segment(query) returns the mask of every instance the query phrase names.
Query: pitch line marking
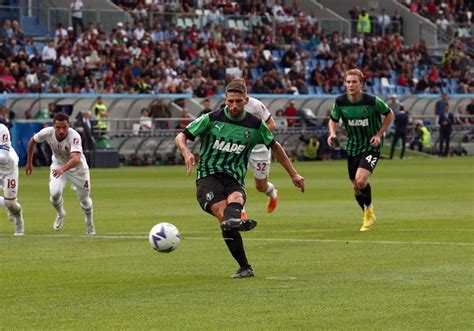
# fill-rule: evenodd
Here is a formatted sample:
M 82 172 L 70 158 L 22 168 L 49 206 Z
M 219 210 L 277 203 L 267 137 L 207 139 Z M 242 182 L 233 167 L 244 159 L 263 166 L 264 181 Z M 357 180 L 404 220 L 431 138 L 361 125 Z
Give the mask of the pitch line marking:
M 474 227 L 473 229 L 455 228 L 434 228 L 436 229 L 428 228 L 408 228 L 406 229 L 377 229 L 377 233 L 398 232 L 474 232 Z M 307 229 L 305 230 L 285 230 L 286 233 L 319 233 L 344 232 L 346 233 L 354 230 L 334 229 Z M 188 234 L 202 234 L 217 233 L 221 233 L 220 231 L 212 230 L 193 230 L 185 232 Z M 143 235 L 145 232 L 118 232 L 116 233 L 106 233 L 103 235 Z M 264 233 L 278 233 L 282 230 L 269 230 L 265 229 Z M 253 230 L 253 232 L 259 232 L 259 230 Z
M 246 241 L 286 242 L 303 243 L 335 243 L 358 244 L 376 244 L 399 245 L 427 245 L 450 246 L 474 246 L 474 243 L 458 242 L 435 242 L 413 241 L 399 241 L 377 240 L 359 240 L 325 239 L 310 239 L 288 238 L 245 238 Z M 71 238 L 90 238 L 91 240 L 96 239 L 137 239 L 144 240 L 148 239 L 148 236 L 124 235 L 118 235 L 108 234 L 91 236 L 74 234 L 32 234 L 30 235 L 26 234 L 21 237 L 28 237 Z M 183 236 L 183 240 L 222 240 L 222 238 L 214 237 L 191 237 Z M 10 234 L 0 234 L 1 237 L 10 236 L 14 236 Z

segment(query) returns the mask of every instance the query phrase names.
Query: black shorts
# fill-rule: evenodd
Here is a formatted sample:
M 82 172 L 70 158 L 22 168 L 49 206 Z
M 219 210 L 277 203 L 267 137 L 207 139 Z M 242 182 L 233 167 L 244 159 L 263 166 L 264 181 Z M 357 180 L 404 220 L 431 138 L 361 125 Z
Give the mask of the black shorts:
M 217 173 L 200 179 L 196 181 L 196 197 L 202 209 L 211 214 L 211 206 L 216 203 L 226 199 L 232 192 L 242 192 L 245 201 L 247 196 L 245 189 L 236 179 L 229 175 L 224 173 Z
M 376 166 L 380 156 L 380 152 L 368 151 L 363 153 L 356 156 L 348 156 L 348 172 L 350 180 L 355 180 L 357 169 L 360 168 L 366 169 L 372 173 Z

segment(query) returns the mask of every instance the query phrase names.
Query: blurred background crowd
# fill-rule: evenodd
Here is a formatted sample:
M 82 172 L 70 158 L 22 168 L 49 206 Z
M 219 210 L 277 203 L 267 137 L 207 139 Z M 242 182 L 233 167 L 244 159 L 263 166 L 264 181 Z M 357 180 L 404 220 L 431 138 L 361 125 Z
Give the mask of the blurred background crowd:
M 390 13 L 383 8 L 377 11 L 356 5 L 348 11 L 353 24 L 351 37 L 344 33 L 325 31 L 314 13 L 304 14 L 296 1 L 291 2 L 254 0 L 187 0 L 175 1 L 153 0 L 115 0 L 115 4 L 128 12 L 133 20 L 117 23 L 109 33 L 104 30 L 100 21 L 86 22 L 82 18 L 73 18 L 71 27 L 58 23 L 55 31 L 39 41 L 25 36 L 19 21 L 4 19 L 0 31 L 0 92 L 23 93 L 190 93 L 197 97 L 207 97 L 221 93 L 226 83 L 233 77 L 246 78 L 251 93 L 269 94 L 280 93 L 301 94 L 322 93 L 333 94 L 342 92 L 344 70 L 360 67 L 366 76 L 368 92 L 376 93 L 474 93 L 474 84 L 471 74 L 473 39 L 472 35 L 473 3 L 468 1 L 403 0 L 409 9 L 430 19 L 443 29 L 457 28 L 447 50 L 441 56 L 433 55 L 423 40 L 417 43 L 406 44 L 403 34 L 403 19 L 397 11 Z M 194 18 L 188 23 L 186 16 L 177 22 L 176 13 Z M 243 34 L 242 25 L 249 31 Z

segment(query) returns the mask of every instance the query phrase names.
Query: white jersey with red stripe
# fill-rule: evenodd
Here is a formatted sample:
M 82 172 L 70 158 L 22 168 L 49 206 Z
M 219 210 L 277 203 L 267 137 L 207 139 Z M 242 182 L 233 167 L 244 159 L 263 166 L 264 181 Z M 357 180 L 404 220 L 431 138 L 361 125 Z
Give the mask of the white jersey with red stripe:
M 19 159 L 17 153 L 13 148 L 11 144 L 11 138 L 9 130 L 4 124 L 0 124 L 0 172 L 4 174 L 9 173 L 18 167 L 18 163 Z
M 79 171 L 88 170 L 89 168 L 82 150 L 82 143 L 81 138 L 78 132 L 71 128 L 68 129 L 67 136 L 61 141 L 57 140 L 53 127 L 47 127 L 35 134 L 33 138 L 35 142 L 39 143 L 46 142 L 48 143 L 53 153 L 51 168 L 56 168 L 65 164 L 70 160 L 72 152 L 79 152 L 81 155 L 79 164 L 74 168 L 68 171 Z
M 271 116 L 271 114 L 267 108 L 262 102 L 255 98 L 251 97 L 249 97 L 249 101 L 245 107 L 245 111 L 250 113 L 256 116 L 262 120 L 263 122 L 267 122 L 268 120 Z M 263 144 L 259 144 L 254 147 L 252 154 L 255 152 L 261 152 L 268 151 L 267 147 Z
M 257 144 L 254 148 L 251 153 L 249 163 L 250 166 L 253 170 L 254 176 L 259 179 L 263 179 L 267 178 L 270 170 L 271 156 L 271 152 L 266 146 L 262 144 Z M 262 102 L 255 98 L 249 97 L 249 101 L 245 107 L 245 111 L 246 111 L 256 116 L 266 123 L 271 116 L 271 114 L 267 108 Z

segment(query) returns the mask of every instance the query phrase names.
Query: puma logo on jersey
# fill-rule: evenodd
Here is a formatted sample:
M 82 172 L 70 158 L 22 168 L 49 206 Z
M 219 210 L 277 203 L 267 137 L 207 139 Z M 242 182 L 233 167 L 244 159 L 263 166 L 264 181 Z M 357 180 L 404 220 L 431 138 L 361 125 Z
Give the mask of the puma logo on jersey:
M 242 145 L 234 143 L 216 140 L 214 143 L 213 148 L 221 151 L 239 154 L 245 149 L 246 145 Z
M 349 125 L 352 126 L 362 126 L 364 127 L 369 125 L 369 120 L 367 119 L 349 119 L 348 122 Z

